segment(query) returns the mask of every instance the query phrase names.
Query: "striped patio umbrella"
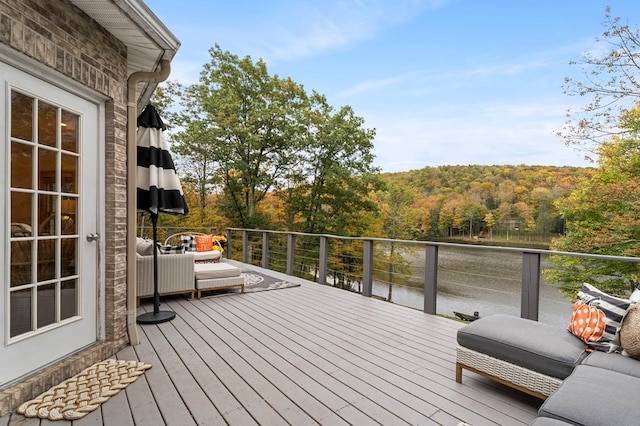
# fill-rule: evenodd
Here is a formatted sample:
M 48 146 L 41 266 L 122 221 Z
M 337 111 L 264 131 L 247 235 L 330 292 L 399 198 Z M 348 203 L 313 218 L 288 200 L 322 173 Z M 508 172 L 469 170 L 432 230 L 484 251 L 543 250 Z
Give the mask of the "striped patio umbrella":
M 157 221 L 159 213 L 180 214 L 188 214 L 188 208 L 185 200 L 180 181 L 177 175 L 168 145 L 162 133 L 166 128 L 156 109 L 151 105 L 147 105 L 137 119 L 137 172 L 136 176 L 137 190 L 137 211 L 150 214 L 153 234 L 154 294 L 154 311 L 139 315 L 137 319 L 137 323 L 148 324 L 155 324 L 172 320 L 175 316 L 175 312 L 159 310 L 160 303 L 159 299 L 157 261 Z

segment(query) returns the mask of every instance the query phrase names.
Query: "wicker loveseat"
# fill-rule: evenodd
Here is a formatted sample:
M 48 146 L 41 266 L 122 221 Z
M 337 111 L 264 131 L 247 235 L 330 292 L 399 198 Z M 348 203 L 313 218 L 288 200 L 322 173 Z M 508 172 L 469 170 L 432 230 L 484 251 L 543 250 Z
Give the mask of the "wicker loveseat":
M 194 259 L 193 253 L 186 253 L 182 254 L 158 254 L 158 291 L 160 295 L 183 294 L 187 294 L 193 297 L 195 292 Z M 154 292 L 153 273 L 153 254 L 151 250 L 140 248 L 144 245 L 139 241 L 136 256 L 136 266 L 137 300 L 139 305 L 141 298 L 152 297 Z

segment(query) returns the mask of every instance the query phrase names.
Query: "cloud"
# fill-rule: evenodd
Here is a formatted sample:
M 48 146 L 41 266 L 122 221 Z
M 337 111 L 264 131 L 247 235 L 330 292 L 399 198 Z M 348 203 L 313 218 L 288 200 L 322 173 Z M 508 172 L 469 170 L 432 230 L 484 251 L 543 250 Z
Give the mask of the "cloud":
M 375 164 L 381 167 L 384 172 L 400 171 L 449 164 L 480 164 L 484 165 L 513 164 L 562 165 L 585 166 L 589 165 L 573 147 L 566 147 L 561 139 L 553 133 L 563 125 L 564 113 L 560 106 L 550 107 L 554 102 L 550 98 L 549 102 L 515 104 L 511 103 L 476 105 L 472 108 L 457 109 L 453 106 L 419 111 L 412 115 L 396 115 L 369 117 L 366 124 L 377 128 L 377 135 L 374 141 Z
M 371 80 L 363 81 L 348 89 L 342 91 L 335 94 L 335 98 L 339 99 L 357 95 L 367 92 L 374 91 L 396 85 L 412 79 L 420 74 L 414 72 L 410 72 L 387 78 L 376 80 Z
M 349 87 L 341 89 L 332 95 L 332 98 L 351 100 L 363 95 L 378 96 L 403 97 L 404 101 L 423 98 L 447 91 L 447 97 L 458 97 L 462 102 L 466 97 L 487 96 L 487 91 L 492 91 L 494 96 L 501 96 L 500 90 L 508 90 L 510 84 L 517 90 L 528 87 L 533 87 L 534 79 L 538 84 L 544 80 L 560 89 L 564 76 L 558 75 L 566 70 L 567 75 L 576 70 L 569 70 L 570 52 L 575 52 L 575 46 L 528 53 L 519 57 L 509 57 L 505 58 L 481 56 L 466 58 L 463 64 L 456 62 L 456 67 L 441 67 L 431 62 L 413 64 L 413 70 L 390 74 L 385 67 L 378 78 L 370 78 L 354 83 Z
M 399 25 L 416 17 L 426 9 L 441 7 L 448 1 L 444 0 L 421 1 L 417 0 L 355 0 L 349 1 L 341 0 L 322 2 L 320 7 L 312 3 L 280 2 L 267 19 L 263 20 L 264 24 L 255 28 L 248 37 L 237 34 L 242 38 L 244 43 L 249 43 L 254 46 L 251 50 L 264 52 L 264 60 L 270 63 L 274 61 L 292 61 L 338 51 L 344 51 L 363 41 L 373 39 L 387 27 Z
M 190 85 L 198 83 L 199 73 L 202 69 L 204 62 L 199 62 L 191 60 L 181 60 L 178 56 L 171 64 L 171 71 L 169 80 L 178 82 L 184 85 Z

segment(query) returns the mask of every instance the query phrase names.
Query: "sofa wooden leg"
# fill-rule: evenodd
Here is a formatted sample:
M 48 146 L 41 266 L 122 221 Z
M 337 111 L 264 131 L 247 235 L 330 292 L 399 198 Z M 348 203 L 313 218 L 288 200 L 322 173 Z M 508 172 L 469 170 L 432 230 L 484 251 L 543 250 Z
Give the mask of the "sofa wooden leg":
M 458 383 L 462 383 L 462 364 L 458 363 L 456 363 L 456 382 Z

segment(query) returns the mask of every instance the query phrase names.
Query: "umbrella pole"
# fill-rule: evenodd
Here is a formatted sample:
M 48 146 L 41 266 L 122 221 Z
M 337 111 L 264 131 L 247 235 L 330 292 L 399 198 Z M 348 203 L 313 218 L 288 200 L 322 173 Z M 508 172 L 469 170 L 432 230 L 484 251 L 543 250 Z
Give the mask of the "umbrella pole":
M 137 316 L 137 323 L 144 324 L 156 324 L 170 321 L 175 318 L 176 314 L 172 311 L 160 311 L 159 307 L 160 305 L 160 296 L 158 288 L 158 267 L 157 250 L 158 252 L 157 243 L 157 213 L 151 213 L 153 240 L 153 274 L 154 292 L 153 294 L 154 308 L 153 312 L 148 312 Z
M 157 257 L 158 253 L 157 240 L 157 214 L 151 213 L 152 226 L 153 248 L 153 277 L 154 291 L 153 295 L 154 309 L 154 315 L 159 314 L 160 298 L 158 287 L 158 261 Z

